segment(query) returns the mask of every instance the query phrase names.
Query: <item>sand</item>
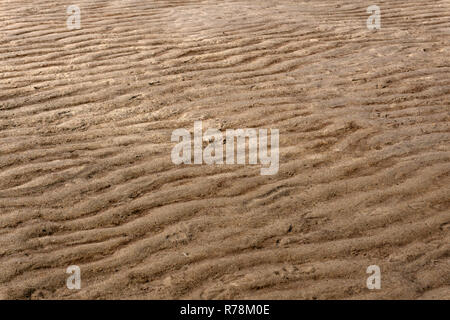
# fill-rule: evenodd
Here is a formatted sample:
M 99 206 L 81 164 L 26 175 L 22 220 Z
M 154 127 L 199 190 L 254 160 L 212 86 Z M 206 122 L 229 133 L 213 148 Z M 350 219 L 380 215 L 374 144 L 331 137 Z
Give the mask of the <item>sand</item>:
M 450 0 L 377 1 L 381 9 L 381 29 L 371 31 L 366 27 L 367 9 L 374 1 L 208 0 L 62 1 L 0 0 L 0 298 L 7 299 L 450 299 Z M 194 121 L 201 121 L 205 129 L 279 128 L 279 171 L 273 175 L 260 175 L 260 165 L 175 165 L 171 159 L 171 133 L 180 127 L 192 131 Z M 81 8 L 81 29 L 68 30 L 66 6 L 74 4 Z M 76 264 L 81 270 L 81 290 L 68 290 L 66 268 Z M 368 290 L 366 268 L 375 264 L 381 269 L 381 289 Z

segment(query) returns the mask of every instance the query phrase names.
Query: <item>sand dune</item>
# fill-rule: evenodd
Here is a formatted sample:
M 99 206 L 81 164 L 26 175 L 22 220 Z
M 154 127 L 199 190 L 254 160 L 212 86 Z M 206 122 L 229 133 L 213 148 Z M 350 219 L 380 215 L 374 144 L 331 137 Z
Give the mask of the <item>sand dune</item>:
M 81 29 L 69 30 L 66 25 L 68 0 L 0 0 L 0 297 L 6 299 L 261 299 L 450 299 L 450 0 L 378 1 L 382 14 L 382 29 L 370 32 L 366 26 L 368 1 L 214 0 L 120 0 L 75 1 L 81 10 Z M 279 128 L 280 157 L 278 174 L 261 176 L 260 165 L 175 165 L 171 160 L 171 133 L 180 127 L 192 131 L 194 121 L 202 120 L 204 129 Z M 380 291 L 366 288 L 367 266 L 380 265 L 382 280 Z M 81 290 L 68 290 L 66 268 L 72 264 L 81 267 Z

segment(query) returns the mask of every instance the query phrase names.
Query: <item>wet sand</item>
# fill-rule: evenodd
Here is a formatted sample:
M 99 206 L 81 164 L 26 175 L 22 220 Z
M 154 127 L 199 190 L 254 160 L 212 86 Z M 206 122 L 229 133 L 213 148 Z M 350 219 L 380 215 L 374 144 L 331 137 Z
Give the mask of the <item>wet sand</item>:
M 0 1 L 0 298 L 12 299 L 450 299 L 450 0 L 381 1 L 381 30 L 369 31 L 366 26 L 368 1 L 213 0 L 107 1 L 77 0 L 81 13 L 81 30 L 66 29 L 68 1 Z M 172 132 L 180 127 L 192 131 L 194 121 L 202 121 L 203 129 L 278 128 L 280 133 L 279 173 L 261 176 L 260 165 L 176 165 L 171 162 Z M 81 270 L 81 290 L 68 290 L 66 268 L 77 264 Z M 381 290 L 368 290 L 366 268 L 377 264 L 381 270 Z

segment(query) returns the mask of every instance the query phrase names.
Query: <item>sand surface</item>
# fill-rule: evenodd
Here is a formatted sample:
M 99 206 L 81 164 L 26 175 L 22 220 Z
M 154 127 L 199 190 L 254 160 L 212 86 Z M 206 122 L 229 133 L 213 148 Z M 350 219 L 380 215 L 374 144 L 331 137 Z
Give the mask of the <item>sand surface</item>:
M 227 0 L 76 0 L 0 0 L 0 297 L 6 299 L 186 299 L 450 299 L 450 0 L 355 1 Z M 280 166 L 277 175 L 261 176 L 260 165 L 174 165 L 171 160 L 171 133 L 178 128 L 192 129 L 196 120 L 202 120 L 204 129 L 279 128 Z M 381 7 L 381 30 L 371 31 L 366 28 L 367 7 L 374 3 Z M 81 8 L 81 30 L 66 29 L 66 7 L 74 3 Z M 81 270 L 81 290 L 68 290 L 66 268 L 77 264 Z M 381 290 L 368 290 L 366 268 L 377 264 L 381 270 Z

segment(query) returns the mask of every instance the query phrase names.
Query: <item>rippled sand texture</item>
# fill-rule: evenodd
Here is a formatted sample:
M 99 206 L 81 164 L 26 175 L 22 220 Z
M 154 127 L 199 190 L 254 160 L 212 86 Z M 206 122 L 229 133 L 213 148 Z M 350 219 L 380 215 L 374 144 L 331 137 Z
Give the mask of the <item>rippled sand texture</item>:
M 450 0 L 380 1 L 382 30 L 368 31 L 366 9 L 373 1 L 208 0 L 64 1 L 0 0 L 0 297 L 5 298 L 85 298 L 204 299 L 241 298 L 332 299 L 431 298 L 450 299 Z M 280 129 L 280 170 L 276 176 L 260 176 L 260 165 L 174 165 L 171 160 L 171 132 L 178 128 L 192 129 L 195 120 L 202 120 L 204 129 L 273 128 Z M 66 29 L 66 7 L 74 3 L 81 7 L 81 30 Z M 82 290 L 66 289 L 66 269 L 70 264 L 81 267 Z M 381 290 L 368 290 L 366 267 L 379 264 L 382 274 Z

